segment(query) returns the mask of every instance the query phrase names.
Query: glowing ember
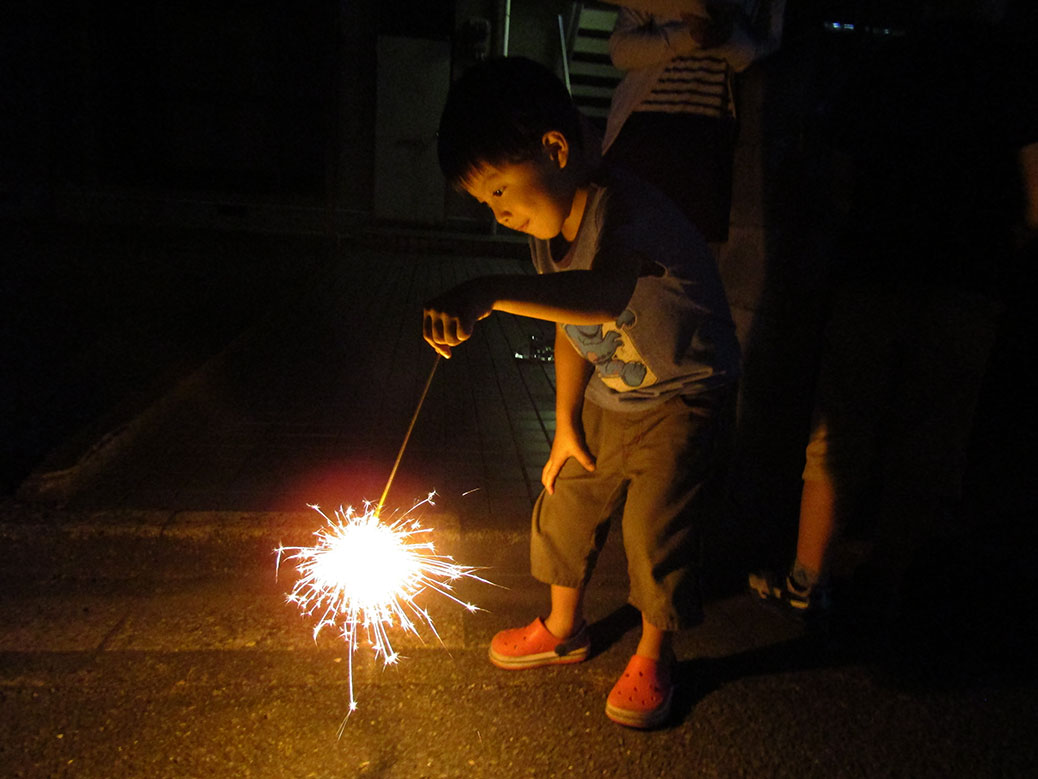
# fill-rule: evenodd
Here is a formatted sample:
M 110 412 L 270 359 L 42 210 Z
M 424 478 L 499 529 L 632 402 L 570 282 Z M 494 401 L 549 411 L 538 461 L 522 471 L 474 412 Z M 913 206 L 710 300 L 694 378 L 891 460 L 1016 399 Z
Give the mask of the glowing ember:
M 362 632 L 376 656 L 381 655 L 385 665 L 396 663 L 400 657 L 392 648 L 387 630 L 396 626 L 419 636 L 418 627 L 422 622 L 440 639 L 428 612 L 415 603 L 415 598 L 429 588 L 473 612 L 480 610 L 472 604 L 462 602 L 453 595 L 452 583 L 463 577 L 489 583 L 473 574 L 474 568 L 457 564 L 450 557 L 436 554 L 431 540 L 418 540 L 430 531 L 411 516 L 421 505 L 432 504 L 433 493 L 393 522 L 385 523 L 378 517 L 377 509 L 366 503 L 364 513 L 358 513 L 351 507 L 337 510 L 332 520 L 316 505 L 310 506 L 328 521 L 326 526 L 314 533 L 318 542 L 312 547 L 278 547 L 278 568 L 283 557 L 295 563 L 300 576 L 287 598 L 288 602 L 297 604 L 304 615 L 316 617 L 314 640 L 325 627 L 334 627 L 349 646 L 349 713 L 356 709 L 352 678 L 353 666 L 352 657 L 358 646 L 358 633 Z

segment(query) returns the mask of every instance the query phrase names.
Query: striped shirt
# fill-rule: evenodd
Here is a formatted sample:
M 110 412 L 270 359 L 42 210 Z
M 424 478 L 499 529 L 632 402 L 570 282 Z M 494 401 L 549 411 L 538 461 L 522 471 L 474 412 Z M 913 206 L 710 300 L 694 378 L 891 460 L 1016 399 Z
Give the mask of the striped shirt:
M 633 110 L 672 113 L 692 113 L 717 118 L 734 116 L 734 109 L 729 80 L 729 66 L 724 59 L 708 56 L 676 56 L 669 63 L 653 89 Z

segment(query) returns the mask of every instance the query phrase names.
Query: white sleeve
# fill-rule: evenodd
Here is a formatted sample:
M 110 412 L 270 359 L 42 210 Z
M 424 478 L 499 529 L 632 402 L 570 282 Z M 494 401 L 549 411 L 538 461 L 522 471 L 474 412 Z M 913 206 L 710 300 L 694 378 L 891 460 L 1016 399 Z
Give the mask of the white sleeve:
M 661 19 L 650 14 L 621 7 L 609 44 L 610 56 L 615 67 L 622 70 L 634 70 L 654 66 L 668 61 L 678 55 L 688 54 L 696 50 L 697 46 L 686 24 L 679 20 Z

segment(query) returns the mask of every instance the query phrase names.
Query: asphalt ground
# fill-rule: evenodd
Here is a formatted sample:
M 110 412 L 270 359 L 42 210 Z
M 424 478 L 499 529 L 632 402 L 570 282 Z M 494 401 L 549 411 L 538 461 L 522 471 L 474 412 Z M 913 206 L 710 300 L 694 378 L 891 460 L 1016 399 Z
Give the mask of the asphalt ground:
M 0 639 L 0 729 L 4 734 L 0 757 L 8 776 L 144 777 L 261 776 L 497 777 L 874 776 L 1028 776 L 1037 763 L 1035 678 L 1028 672 L 1029 641 L 1021 636 L 1015 649 L 985 647 L 971 631 L 928 620 L 926 636 L 884 648 L 846 623 L 823 630 L 806 628 L 740 594 L 710 597 L 703 626 L 679 635 L 679 690 L 671 723 L 648 734 L 618 727 L 604 718 L 603 701 L 637 642 L 637 615 L 626 605 L 622 553 L 612 538 L 587 595 L 594 653 L 585 665 L 520 672 L 500 671 L 485 659 L 490 635 L 544 609 L 544 592 L 525 575 L 525 543 L 512 531 L 463 533 L 449 515 L 428 513 L 440 550 L 464 562 L 486 564 L 480 573 L 495 584 L 461 581 L 455 593 L 483 609 L 472 614 L 444 598 L 423 597 L 439 633 L 391 634 L 401 663 L 384 667 L 365 646 L 354 655 L 353 692 L 359 708 L 347 719 L 351 677 L 345 645 L 333 632 L 312 638 L 313 622 L 284 601 L 295 571 L 276 568 L 275 546 L 305 541 L 314 518 L 304 514 L 141 511 L 73 514 L 5 506 Z

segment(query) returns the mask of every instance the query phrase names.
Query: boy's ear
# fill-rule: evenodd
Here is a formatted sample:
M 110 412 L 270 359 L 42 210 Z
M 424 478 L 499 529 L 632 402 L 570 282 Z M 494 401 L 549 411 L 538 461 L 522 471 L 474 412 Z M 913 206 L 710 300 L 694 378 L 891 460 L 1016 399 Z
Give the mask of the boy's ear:
M 565 167 L 568 161 L 569 148 L 568 141 L 562 132 L 556 130 L 552 130 L 545 133 L 542 137 L 542 144 L 545 152 L 549 159 L 561 169 Z

